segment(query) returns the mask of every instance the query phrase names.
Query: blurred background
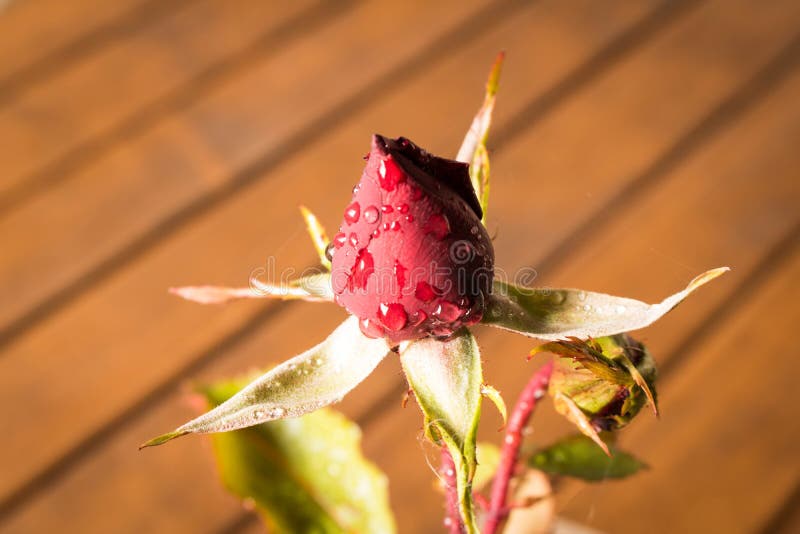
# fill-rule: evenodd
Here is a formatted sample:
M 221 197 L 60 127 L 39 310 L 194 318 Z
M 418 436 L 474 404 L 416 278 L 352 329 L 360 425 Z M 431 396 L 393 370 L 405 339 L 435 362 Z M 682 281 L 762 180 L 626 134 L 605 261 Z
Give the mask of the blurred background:
M 207 438 L 191 437 L 138 453 L 137 445 L 195 414 L 185 395 L 188 383 L 223 378 L 279 362 L 319 341 L 345 316 L 337 306 L 256 301 L 203 307 L 167 295 L 166 287 L 187 284 L 246 285 L 250 272 L 275 256 L 278 268 L 311 266 L 316 260 L 296 206 L 307 204 L 331 231 L 337 227 L 374 132 L 408 137 L 436 154 L 453 156 L 482 97 L 486 74 L 499 49 L 507 52 L 490 143 L 493 176 L 488 222 L 499 266 L 507 270 L 535 267 L 538 285 L 581 287 L 656 302 L 708 268 L 729 264 L 734 270 L 641 334 L 660 365 L 661 420 L 645 412 L 621 434 L 621 445 L 651 464 L 647 472 L 621 482 L 559 484 L 558 514 L 604 532 L 800 532 L 798 429 L 795 413 L 798 349 L 791 336 L 800 318 L 798 231 L 800 188 L 800 2 L 784 1 L 469 0 L 425 2 L 208 0 L 15 0 L 0 10 L 0 420 L 0 532 L 259 532 L 259 519 L 220 487 Z M 400 407 L 404 384 L 398 361 L 389 359 L 340 406 L 363 427 L 365 452 L 389 475 L 391 500 L 402 532 L 438 532 L 442 527 L 442 505 L 421 442 L 422 418 L 414 405 Z M 486 377 L 511 403 L 539 361 L 525 361 L 532 340 L 478 328 Z M 528 441 L 545 445 L 569 430 L 548 405 L 536 414 Z M 500 419 L 486 407 L 481 438 L 499 442 Z

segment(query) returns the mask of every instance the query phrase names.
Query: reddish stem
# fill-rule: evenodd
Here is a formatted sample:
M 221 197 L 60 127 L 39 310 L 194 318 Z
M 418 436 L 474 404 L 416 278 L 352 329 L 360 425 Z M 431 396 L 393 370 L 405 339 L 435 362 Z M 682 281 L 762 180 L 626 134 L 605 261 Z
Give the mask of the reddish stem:
M 501 524 L 507 518 L 510 508 L 507 504 L 508 489 L 519 457 L 519 453 L 523 438 L 522 433 L 530 418 L 538 402 L 546 392 L 553 369 L 553 362 L 550 361 L 538 370 L 532 377 L 521 393 L 509 418 L 503 445 L 498 469 L 492 484 L 490 502 L 484 529 L 484 534 L 496 534 Z
M 457 482 L 454 462 L 452 457 L 447 448 L 443 446 L 441 449 L 441 462 L 440 473 L 442 482 L 446 496 L 446 512 L 445 525 L 451 534 L 461 534 L 465 531 L 463 523 L 460 516 L 459 505 L 459 499 L 457 489 Z

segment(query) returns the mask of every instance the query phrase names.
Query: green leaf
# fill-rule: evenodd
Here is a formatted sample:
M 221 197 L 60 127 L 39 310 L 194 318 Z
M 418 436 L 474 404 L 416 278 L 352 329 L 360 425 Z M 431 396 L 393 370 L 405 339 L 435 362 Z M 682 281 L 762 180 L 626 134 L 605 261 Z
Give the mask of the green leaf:
M 327 258 L 326 249 L 330 241 L 324 228 L 315 215 L 307 208 L 301 205 L 300 208 L 301 213 L 306 223 L 307 231 L 318 255 L 321 263 L 328 271 L 331 269 L 331 261 Z
M 361 532 L 395 532 L 395 527 L 388 501 L 387 480 L 384 474 L 362 456 L 360 444 L 362 435 L 358 426 L 334 410 L 323 409 L 299 418 L 275 421 L 234 432 L 219 434 L 212 436 L 215 455 L 224 485 L 238 497 L 253 502 L 264 518 L 271 532 L 311 532 L 328 533 Z M 204 388 L 204 394 L 212 407 L 222 403 L 238 391 L 243 381 L 230 381 Z
M 444 444 L 452 456 L 455 464 L 461 515 L 468 533 L 477 532 L 474 515 L 471 484 L 476 468 L 476 435 L 480 412 L 482 377 L 480 356 L 476 341 L 468 330 L 464 329 L 445 342 L 430 338 L 413 342 L 401 350 L 400 359 L 407 378 L 425 418 L 426 435 L 437 444 Z
M 141 447 L 157 445 L 189 433 L 223 432 L 251 426 L 271 420 L 300 416 L 336 402 L 368 376 L 389 351 L 389 346 L 384 339 L 369 339 L 360 332 L 357 318 L 351 316 L 324 341 L 315 347 L 281 364 L 254 381 L 228 400 L 213 410 L 183 425 L 174 431 L 149 441 Z
M 487 307 L 482 322 L 497 327 L 545 340 L 553 340 L 571 337 L 582 338 L 609 336 L 646 327 L 662 317 L 698 288 L 729 270 L 726 266 L 705 272 L 691 281 L 687 288 L 669 297 L 657 304 L 647 304 L 637 300 L 575 289 L 524 288 L 496 280 L 493 292 L 487 300 Z
M 611 456 L 606 455 L 590 438 L 582 435 L 576 435 L 563 440 L 551 446 L 536 452 L 528 459 L 529 466 L 553 475 L 562 475 L 578 478 L 589 481 L 601 481 L 607 479 L 617 479 L 629 477 L 648 466 L 631 455 L 612 446 L 608 447 Z
M 472 184 L 483 211 L 483 221 L 485 221 L 488 202 L 489 186 L 489 174 L 490 170 L 488 152 L 486 145 L 496 99 L 496 95 L 505 54 L 500 51 L 491 69 L 486 86 L 486 92 L 483 104 L 475 116 L 458 152 L 455 160 L 470 164 L 469 172 Z

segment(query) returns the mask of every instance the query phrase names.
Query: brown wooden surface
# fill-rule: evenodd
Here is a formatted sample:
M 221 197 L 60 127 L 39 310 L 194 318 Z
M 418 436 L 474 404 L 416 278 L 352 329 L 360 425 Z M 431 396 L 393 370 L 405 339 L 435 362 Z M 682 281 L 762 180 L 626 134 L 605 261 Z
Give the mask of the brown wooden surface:
M 245 302 L 217 308 L 193 305 L 165 295 L 166 286 L 189 283 L 245 284 L 250 271 L 275 254 L 279 267 L 305 267 L 315 260 L 295 206 L 304 202 L 334 230 L 373 132 L 408 136 L 436 153 L 453 154 L 481 98 L 483 79 L 497 49 L 508 51 L 492 144 L 493 185 L 489 216 L 499 266 L 510 272 L 527 265 L 538 270 L 537 284 L 577 286 L 655 301 L 681 287 L 697 272 L 726 263 L 734 270 L 642 334 L 661 366 L 662 420 L 643 414 L 621 440 L 654 467 L 633 479 L 594 486 L 562 483 L 559 512 L 606 532 L 791 532 L 797 523 L 798 427 L 794 422 L 792 382 L 800 371 L 791 331 L 800 315 L 797 303 L 800 140 L 800 4 L 791 1 L 599 2 L 588 0 L 397 2 L 128 1 L 124 2 L 17 0 L 0 13 L 0 289 L 0 419 L 7 430 L 0 445 L 0 532 L 257 532 L 257 522 L 219 487 L 205 438 L 190 438 L 137 454 L 135 445 L 192 415 L 183 398 L 184 382 L 217 378 L 280 361 L 323 338 L 345 315 L 333 305 Z M 398 406 L 404 384 L 397 361 L 387 361 L 340 406 L 364 425 L 366 453 L 386 470 L 401 532 L 434 532 L 441 528 L 441 505 L 419 441 L 421 418 L 415 408 Z M 524 362 L 531 340 L 478 328 L 487 378 L 511 401 L 537 362 Z M 547 406 L 537 416 L 531 442 L 545 443 L 569 429 Z M 499 440 L 497 415 L 485 409 L 483 438 Z

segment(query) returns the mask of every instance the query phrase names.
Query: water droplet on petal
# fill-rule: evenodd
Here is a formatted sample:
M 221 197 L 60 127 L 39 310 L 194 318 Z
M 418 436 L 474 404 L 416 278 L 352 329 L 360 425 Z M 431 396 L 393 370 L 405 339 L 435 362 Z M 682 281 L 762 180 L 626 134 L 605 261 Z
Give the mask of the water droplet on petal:
M 350 275 L 349 280 L 349 286 L 351 290 L 356 289 L 364 289 L 366 286 L 368 278 L 374 271 L 374 263 L 373 256 L 365 249 L 361 249 L 358 254 L 353 270 Z
M 332 261 L 335 248 L 335 244 L 332 242 L 326 246 L 325 251 L 325 257 L 329 260 L 327 261 Z
M 390 157 L 381 161 L 379 165 L 379 181 L 382 188 L 387 191 L 392 191 L 396 188 L 398 184 L 406 180 L 405 174 Z
M 384 329 L 379 325 L 375 322 L 368 319 L 361 319 L 359 322 L 359 327 L 362 333 L 366 336 L 372 338 L 381 338 L 384 334 Z
M 388 231 L 390 228 L 390 223 L 386 222 L 384 222 L 382 226 L 383 231 Z
M 381 211 L 384 213 L 391 213 L 393 210 L 392 206 L 387 204 L 381 206 Z
M 390 226 L 391 230 L 396 231 L 400 230 L 400 225 L 399 221 L 393 221 Z
M 332 242 L 337 249 L 342 247 L 346 242 L 347 239 L 345 234 L 341 232 L 338 232 L 334 237 Z
M 438 296 L 437 292 L 431 285 L 424 281 L 419 281 L 415 289 L 415 297 L 424 302 L 429 302 Z
M 406 326 L 408 319 L 407 313 L 401 304 L 397 303 L 383 303 L 379 305 L 378 316 L 384 326 L 388 329 L 394 331 L 402 330 Z
M 450 228 L 448 220 L 444 215 L 439 214 L 435 214 L 430 217 L 425 225 L 425 231 L 433 235 L 436 239 L 443 240 L 450 232 Z
M 278 407 L 273 409 L 272 410 L 270 415 L 275 418 L 280 418 L 285 416 L 286 415 L 286 411 L 283 407 Z
M 410 321 L 411 326 L 415 327 L 419 325 L 427 319 L 427 315 L 424 311 L 420 310 L 415 312 L 412 317 Z
M 398 286 L 398 290 L 402 290 L 405 284 L 406 279 L 406 275 L 407 269 L 401 264 L 396 259 L 393 269 L 394 275 L 396 279 Z
M 413 222 L 414 220 L 414 219 L 413 215 L 409 214 L 405 216 L 405 220 L 408 222 Z
M 452 322 L 459 318 L 464 312 L 454 303 L 447 301 L 441 301 L 437 306 L 433 314 L 437 318 L 445 322 Z
M 350 224 L 356 223 L 359 219 L 360 215 L 360 206 L 358 202 L 354 202 L 346 208 L 344 215 L 345 221 Z
M 380 234 L 380 230 L 376 228 L 373 232 L 372 234 L 373 238 L 377 238 Z
M 358 243 L 358 238 L 357 234 L 353 232 L 353 233 L 350 234 L 349 239 L 350 244 L 354 247 L 357 247 Z
M 409 209 L 409 205 L 404 203 L 397 206 L 396 208 L 401 214 L 405 214 L 408 213 Z
M 378 221 L 380 214 L 378 210 L 375 206 L 370 206 L 365 209 L 363 214 L 365 222 L 372 224 Z

